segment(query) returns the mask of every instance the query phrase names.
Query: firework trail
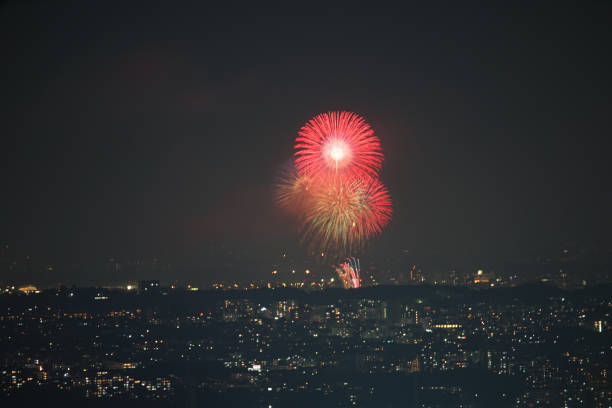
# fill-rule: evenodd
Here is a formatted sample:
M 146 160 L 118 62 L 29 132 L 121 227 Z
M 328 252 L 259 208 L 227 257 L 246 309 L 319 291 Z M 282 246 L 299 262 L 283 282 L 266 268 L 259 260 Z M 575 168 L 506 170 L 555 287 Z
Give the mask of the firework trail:
M 360 276 L 359 278 L 360 271 L 360 267 L 359 260 L 354 257 L 349 257 L 343 265 L 343 269 L 346 275 L 350 276 L 350 281 L 352 285 L 351 288 L 359 288 L 360 284 Z
M 340 280 L 342 284 L 343 288 L 347 289 L 352 288 L 356 289 L 360 287 L 360 266 L 359 259 L 352 257 L 348 257 L 346 261 L 336 268 L 336 271 Z
M 337 267 L 336 268 L 336 272 L 341 283 L 344 289 L 348 289 L 352 288 L 352 282 L 350 272 L 344 268 L 344 264 L 342 264 Z

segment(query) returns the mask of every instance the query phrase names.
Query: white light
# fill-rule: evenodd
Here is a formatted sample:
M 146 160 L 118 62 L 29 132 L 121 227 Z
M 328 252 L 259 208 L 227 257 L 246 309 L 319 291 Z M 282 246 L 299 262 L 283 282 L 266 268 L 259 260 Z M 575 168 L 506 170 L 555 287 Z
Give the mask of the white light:
M 333 160 L 338 161 L 342 159 L 346 154 L 345 150 L 342 146 L 338 145 L 333 145 L 330 149 L 330 155 Z

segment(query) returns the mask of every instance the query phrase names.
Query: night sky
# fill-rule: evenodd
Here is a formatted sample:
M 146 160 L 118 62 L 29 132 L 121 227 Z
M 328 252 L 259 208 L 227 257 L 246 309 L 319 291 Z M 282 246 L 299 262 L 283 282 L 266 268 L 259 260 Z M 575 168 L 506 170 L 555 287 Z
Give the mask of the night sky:
M 612 70 L 611 2 L 533 4 L 467 7 L 464 2 L 392 9 L 379 6 L 320 8 L 304 2 L 294 8 L 244 8 L 236 3 L 221 9 L 199 2 L 192 6 L 151 2 L 17 2 L 0 5 L 0 124 L 2 134 L 0 240 L 11 245 L 20 257 L 29 254 L 42 263 L 62 265 L 103 263 L 106 258 L 161 258 L 194 268 L 211 262 L 211 245 L 242 249 L 264 258 L 299 245 L 299 236 L 290 219 L 280 216 L 273 200 L 273 181 L 281 165 L 291 158 L 295 133 L 313 115 L 330 110 L 351 110 L 365 117 L 381 139 L 386 157 L 381 173 L 393 196 L 395 215 L 390 225 L 365 253 L 373 259 L 406 250 L 417 259 L 439 259 L 465 265 L 558 252 L 567 242 L 587 248 L 611 248 L 612 204 L 610 149 Z M 58 266 L 52 277 L 33 274 L 30 279 L 88 282 L 83 270 Z M 194 271 L 177 272 L 177 279 L 196 278 Z M 0 276 L 0 282 L 18 277 Z

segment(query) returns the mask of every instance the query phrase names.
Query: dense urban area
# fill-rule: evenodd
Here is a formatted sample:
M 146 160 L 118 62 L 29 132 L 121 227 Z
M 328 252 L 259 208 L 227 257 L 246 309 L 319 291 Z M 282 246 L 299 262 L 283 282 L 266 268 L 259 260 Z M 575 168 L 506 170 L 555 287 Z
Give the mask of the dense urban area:
M 6 287 L 0 297 L 0 387 L 3 401 L 17 405 L 55 401 L 75 403 L 155 406 L 164 404 L 180 406 L 213 405 L 267 407 L 297 406 L 372 407 L 492 407 L 612 407 L 612 391 L 609 384 L 611 336 L 610 317 L 612 288 L 609 284 L 565 289 L 541 282 L 501 288 L 436 285 L 372 286 L 356 289 L 275 287 L 249 290 L 195 290 L 191 287 L 163 286 L 155 279 L 124 288 L 60 288 L 48 289 Z

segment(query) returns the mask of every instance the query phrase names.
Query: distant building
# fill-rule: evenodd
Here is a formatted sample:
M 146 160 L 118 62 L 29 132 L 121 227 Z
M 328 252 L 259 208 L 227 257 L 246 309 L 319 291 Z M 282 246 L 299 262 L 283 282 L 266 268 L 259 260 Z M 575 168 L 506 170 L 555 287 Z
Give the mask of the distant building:
M 35 293 L 39 293 L 39 291 L 37 287 L 32 285 L 26 285 L 28 286 L 23 286 L 18 288 L 18 292 L 19 291 L 25 294 Z
M 159 294 L 161 289 L 159 280 L 143 280 L 139 281 L 139 294 Z
M 408 362 L 408 372 L 413 373 L 417 373 L 421 371 L 419 360 L 417 355 L 413 360 Z
M 422 269 L 417 267 L 416 265 L 413 265 L 410 270 L 409 274 L 409 278 L 411 282 L 416 283 L 423 283 L 425 280 L 423 274 Z
M 478 269 L 474 275 L 473 282 L 474 284 L 488 286 L 495 281 L 495 274 L 492 272 L 485 272 L 481 269 Z

